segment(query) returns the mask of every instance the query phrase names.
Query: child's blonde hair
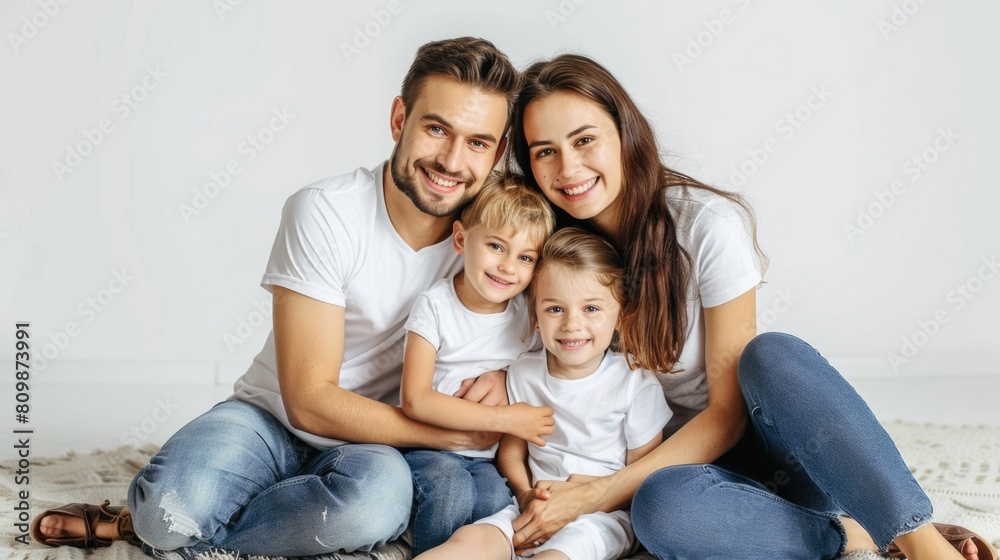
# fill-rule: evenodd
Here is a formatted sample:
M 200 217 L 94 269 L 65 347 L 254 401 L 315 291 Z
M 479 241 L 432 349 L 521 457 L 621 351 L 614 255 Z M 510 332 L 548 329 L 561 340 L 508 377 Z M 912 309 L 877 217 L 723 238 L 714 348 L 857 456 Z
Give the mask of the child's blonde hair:
M 467 230 L 480 224 L 491 230 L 502 230 L 509 227 L 519 232 L 529 230 L 531 239 L 540 247 L 555 229 L 555 216 L 548 202 L 539 192 L 528 187 L 523 177 L 519 175 L 492 173 L 485 182 L 480 192 L 461 214 L 460 221 Z
M 536 308 L 538 280 L 552 267 L 562 267 L 577 272 L 590 273 L 603 285 L 609 288 L 613 296 L 623 309 L 626 303 L 625 265 L 617 250 L 606 239 L 576 227 L 566 227 L 553 234 L 545 243 L 528 292 L 530 321 L 531 326 L 537 324 L 537 313 Z M 620 351 L 620 334 L 616 328 L 610 347 L 614 351 Z

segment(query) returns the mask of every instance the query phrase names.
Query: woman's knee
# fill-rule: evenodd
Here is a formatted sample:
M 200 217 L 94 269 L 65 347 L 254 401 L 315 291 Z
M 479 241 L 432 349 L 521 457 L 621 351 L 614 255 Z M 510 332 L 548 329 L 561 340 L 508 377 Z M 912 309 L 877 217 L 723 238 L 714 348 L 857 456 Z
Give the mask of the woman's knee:
M 804 378 L 816 369 L 810 364 L 823 359 L 813 347 L 793 335 L 776 332 L 768 332 L 756 336 L 747 344 L 742 353 L 738 365 L 738 376 L 740 385 L 744 392 L 769 387 L 788 387 L 788 383 L 794 382 L 796 378 Z

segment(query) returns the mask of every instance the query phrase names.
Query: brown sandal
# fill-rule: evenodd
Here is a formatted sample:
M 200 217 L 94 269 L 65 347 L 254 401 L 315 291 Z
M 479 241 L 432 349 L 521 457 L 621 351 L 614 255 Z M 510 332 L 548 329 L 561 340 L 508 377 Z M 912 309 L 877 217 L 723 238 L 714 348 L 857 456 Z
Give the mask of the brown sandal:
M 56 547 L 61 546 L 69 546 L 79 548 L 92 549 L 111 546 L 115 540 L 124 540 L 136 545 L 141 545 L 142 541 L 137 537 L 133 528 L 131 514 L 120 514 L 124 506 L 110 506 L 110 501 L 106 500 L 100 505 L 74 503 L 47 510 L 38 515 L 33 521 L 31 527 L 32 538 L 37 542 L 44 545 Z M 46 538 L 41 532 L 40 525 L 43 518 L 53 514 L 60 514 L 84 520 L 84 535 L 72 537 L 52 538 Z M 117 528 L 117 535 L 111 539 L 98 538 L 95 533 L 98 523 L 113 523 Z
M 980 560 L 998 560 L 998 552 L 991 544 L 979 535 L 961 526 L 947 524 L 935 523 L 933 525 L 944 538 L 957 550 L 962 553 L 966 543 L 971 540 L 977 547 Z M 890 558 L 906 558 L 895 543 L 891 543 L 886 554 Z

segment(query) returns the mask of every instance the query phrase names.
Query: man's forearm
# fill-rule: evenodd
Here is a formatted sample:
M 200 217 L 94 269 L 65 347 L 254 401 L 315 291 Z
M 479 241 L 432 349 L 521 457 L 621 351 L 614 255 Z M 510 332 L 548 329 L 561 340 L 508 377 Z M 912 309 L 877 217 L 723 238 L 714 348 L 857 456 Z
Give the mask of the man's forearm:
M 410 419 L 400 409 L 357 394 L 332 384 L 328 384 L 308 390 L 295 397 L 285 399 L 285 407 L 292 425 L 299 429 L 324 437 L 359 443 L 372 443 L 403 447 L 425 447 L 437 449 L 466 449 L 487 446 L 487 436 L 479 433 L 442 429 Z

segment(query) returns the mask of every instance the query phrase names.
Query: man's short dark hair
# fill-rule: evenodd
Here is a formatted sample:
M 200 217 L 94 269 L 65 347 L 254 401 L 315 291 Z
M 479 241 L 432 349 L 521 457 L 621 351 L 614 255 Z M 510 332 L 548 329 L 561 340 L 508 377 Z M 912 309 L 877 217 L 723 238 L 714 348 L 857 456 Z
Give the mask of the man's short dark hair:
M 514 67 L 506 56 L 487 40 L 471 37 L 462 37 L 426 43 L 419 48 L 412 64 L 403 81 L 401 95 L 407 110 L 412 107 L 420 93 L 424 80 L 430 76 L 445 76 L 488 93 L 502 95 L 508 102 L 508 126 L 521 82 L 521 74 Z

